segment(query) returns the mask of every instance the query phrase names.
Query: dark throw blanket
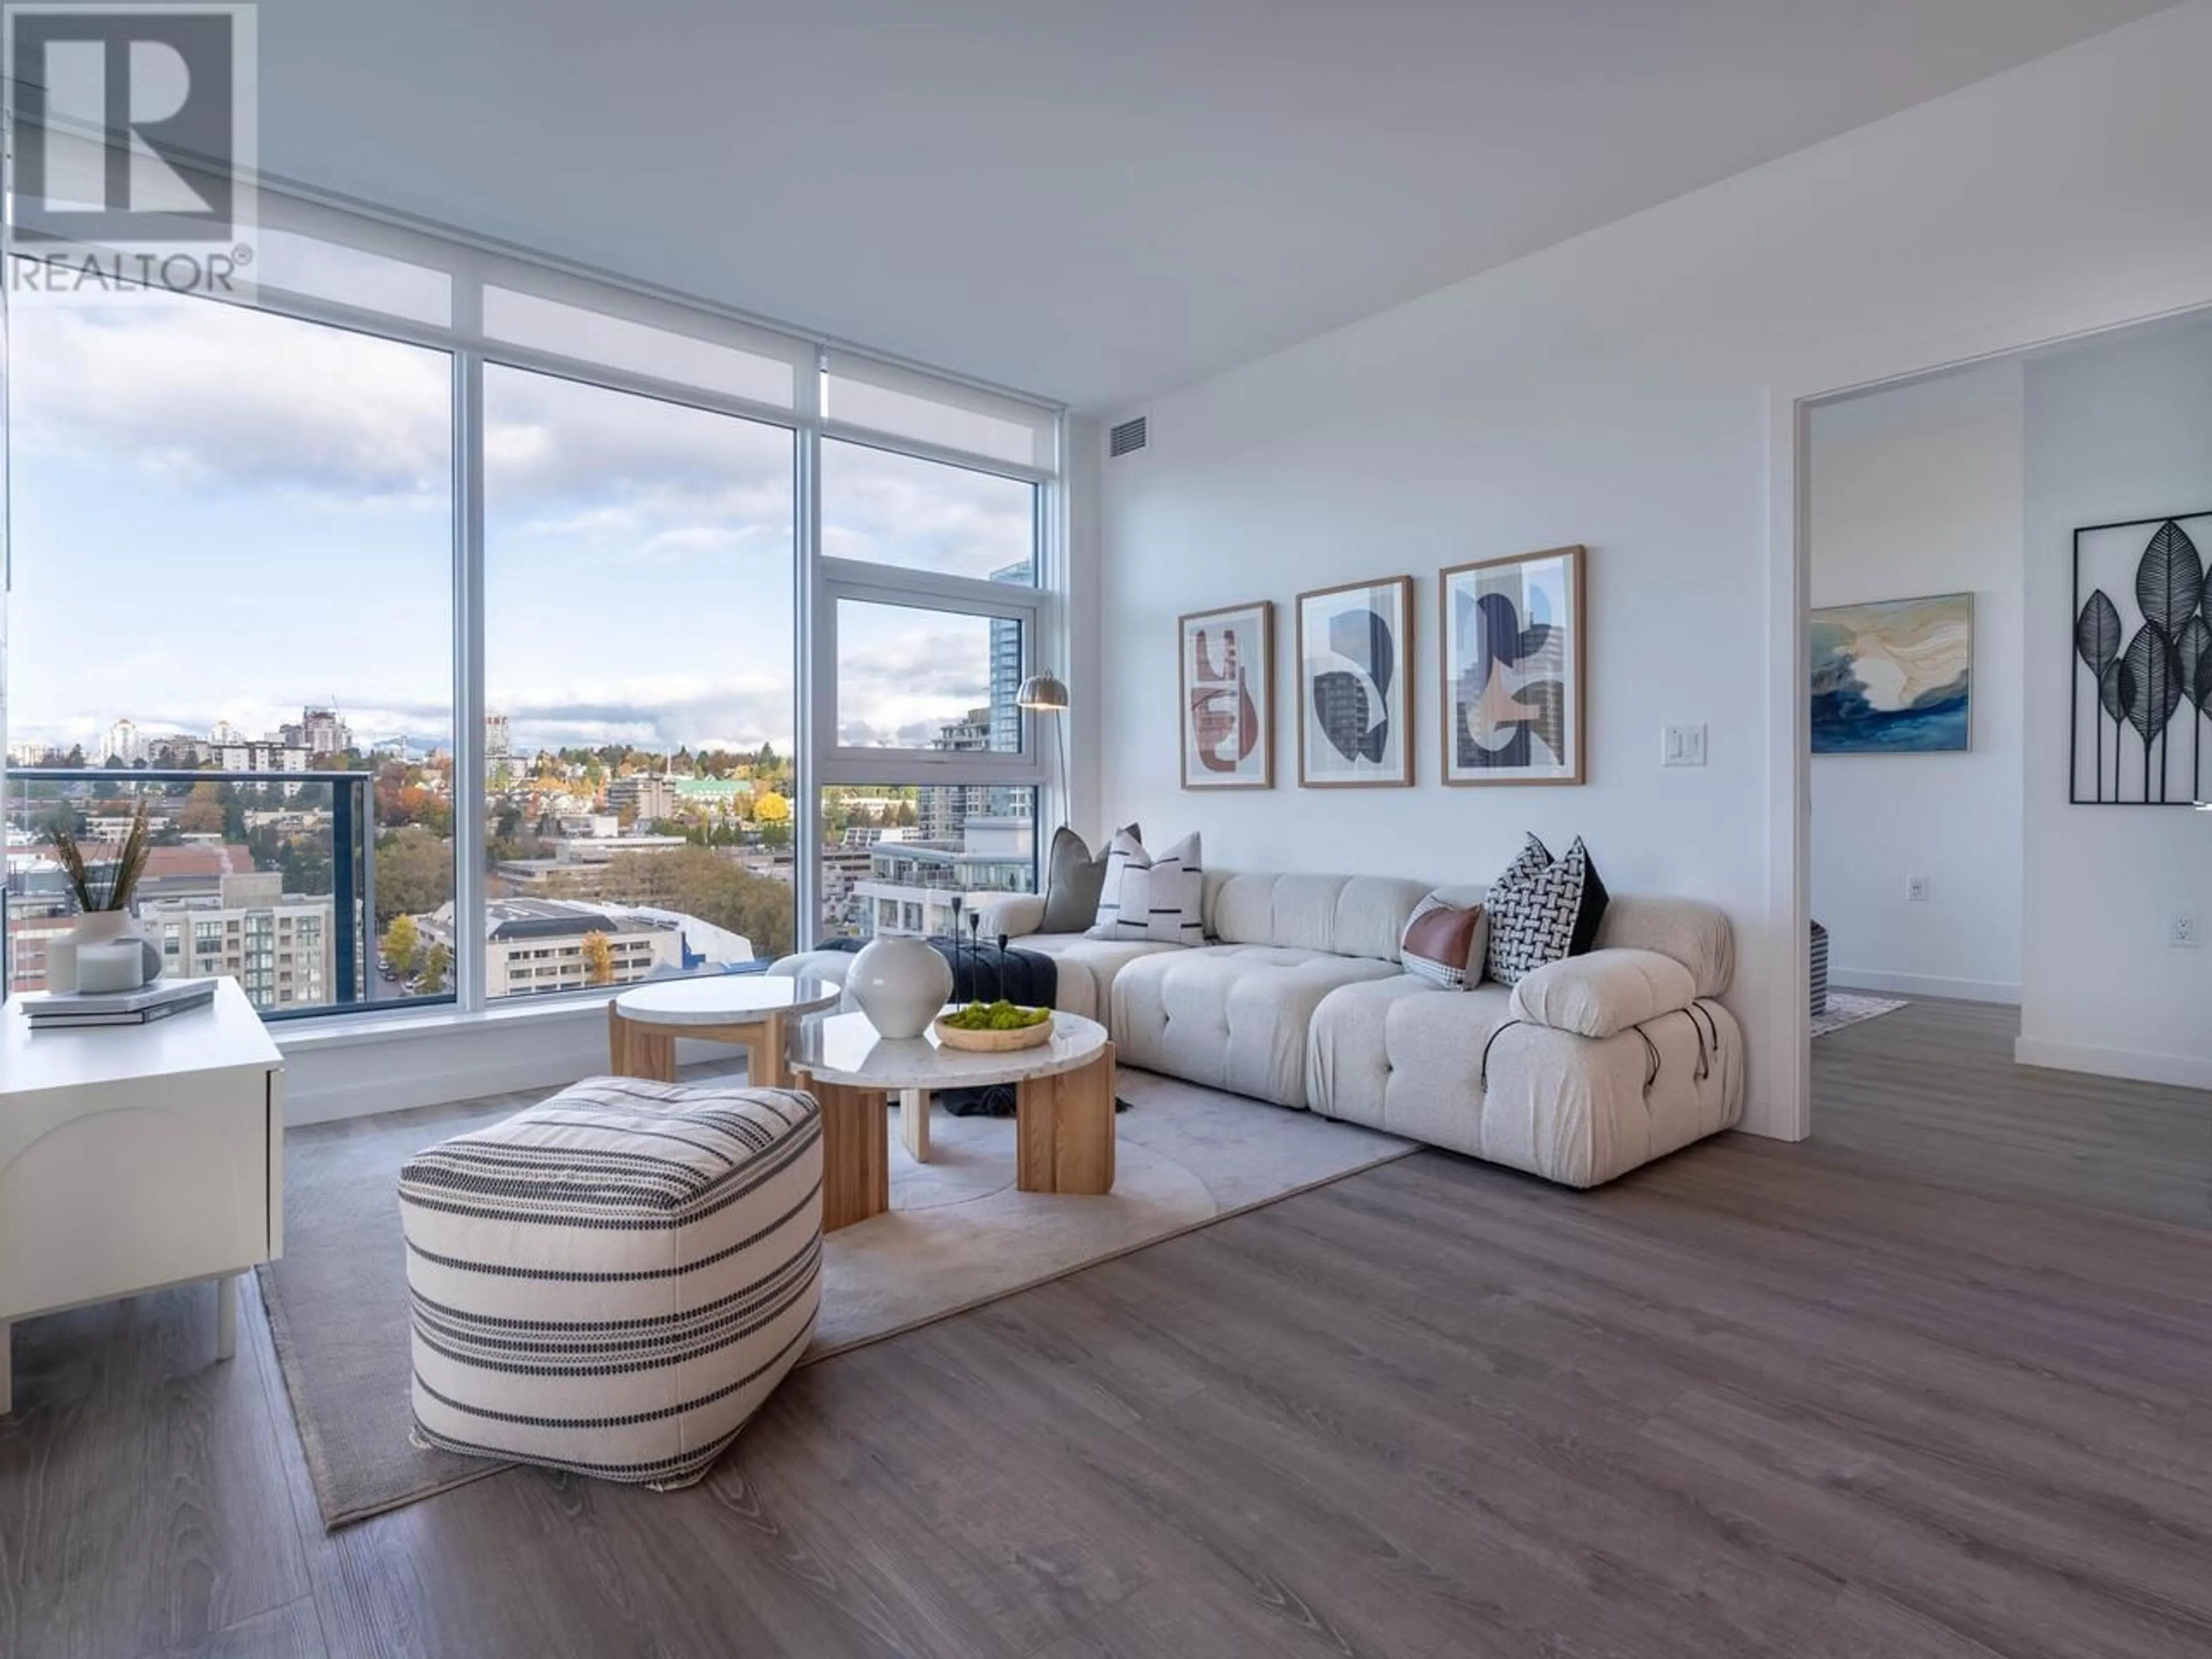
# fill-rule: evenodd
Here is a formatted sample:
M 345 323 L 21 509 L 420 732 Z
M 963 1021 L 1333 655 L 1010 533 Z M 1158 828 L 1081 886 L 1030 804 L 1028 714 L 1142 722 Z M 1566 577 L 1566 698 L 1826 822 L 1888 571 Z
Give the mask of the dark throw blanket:
M 1035 1008 L 1056 1006 L 1057 972 L 1054 959 L 1042 953 L 987 943 L 973 945 L 944 937 L 926 940 L 954 969 L 953 999 L 957 1001 L 1005 1000 Z M 840 938 L 823 940 L 817 949 L 855 955 L 870 941 Z

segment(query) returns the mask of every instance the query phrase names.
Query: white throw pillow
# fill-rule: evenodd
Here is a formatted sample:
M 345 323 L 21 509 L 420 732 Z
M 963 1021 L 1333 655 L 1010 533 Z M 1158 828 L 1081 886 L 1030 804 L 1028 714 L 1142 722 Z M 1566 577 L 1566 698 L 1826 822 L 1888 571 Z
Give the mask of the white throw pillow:
M 1087 936 L 1105 939 L 1140 940 L 1190 945 L 1203 944 L 1203 877 L 1200 835 L 1194 832 L 1155 859 L 1132 834 L 1117 831 L 1109 847 L 1097 920 Z

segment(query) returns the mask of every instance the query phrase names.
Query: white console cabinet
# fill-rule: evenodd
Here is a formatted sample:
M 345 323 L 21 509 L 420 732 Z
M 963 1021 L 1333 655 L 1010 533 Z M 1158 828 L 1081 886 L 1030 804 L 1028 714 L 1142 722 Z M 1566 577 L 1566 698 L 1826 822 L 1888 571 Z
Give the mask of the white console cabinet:
M 10 1409 L 9 1325 L 31 1316 L 201 1280 L 216 1280 L 216 1357 L 229 1358 L 235 1344 L 236 1275 L 282 1254 L 283 1059 L 236 982 L 223 981 L 210 1006 L 138 1027 L 32 1032 L 18 1003 L 0 1006 L 0 1413 Z

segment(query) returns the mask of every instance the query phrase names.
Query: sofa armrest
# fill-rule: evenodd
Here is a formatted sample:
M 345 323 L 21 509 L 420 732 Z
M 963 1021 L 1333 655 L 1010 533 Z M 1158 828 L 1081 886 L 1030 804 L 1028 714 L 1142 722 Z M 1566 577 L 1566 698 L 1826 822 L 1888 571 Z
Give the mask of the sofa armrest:
M 980 934 L 985 940 L 995 940 L 1000 934 L 1014 939 L 1040 932 L 1045 914 L 1045 898 L 1040 895 L 1016 895 L 1000 898 L 981 908 Z
M 1695 979 L 1688 967 L 1669 957 L 1645 950 L 1617 948 L 1597 951 L 1553 963 L 1523 975 L 1512 990 L 1511 1009 L 1514 1018 L 1531 1024 L 1601 1039 L 1657 1017 L 1689 1007 L 1698 996 Z

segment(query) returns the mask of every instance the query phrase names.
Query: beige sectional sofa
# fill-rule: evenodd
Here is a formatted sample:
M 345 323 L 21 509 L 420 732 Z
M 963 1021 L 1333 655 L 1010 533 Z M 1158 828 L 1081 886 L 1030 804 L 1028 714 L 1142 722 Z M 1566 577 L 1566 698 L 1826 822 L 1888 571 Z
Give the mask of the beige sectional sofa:
M 1431 890 L 1464 904 L 1483 891 L 1383 877 L 1207 873 L 1205 947 L 1036 934 L 1042 900 L 1012 897 L 985 913 L 982 933 L 1055 957 L 1060 1006 L 1109 1025 L 1121 1063 L 1407 1136 L 1579 1188 L 1595 1185 L 1739 1121 L 1744 1092 L 1741 1032 L 1721 1002 L 1733 971 L 1733 933 L 1719 911 L 1698 902 L 1622 895 L 1611 899 L 1592 952 L 1540 969 L 1511 988 L 1486 981 L 1468 991 L 1445 991 L 1402 969 L 1397 943 L 1413 908 Z M 841 975 L 850 957 L 812 953 L 777 964 L 780 971 Z

